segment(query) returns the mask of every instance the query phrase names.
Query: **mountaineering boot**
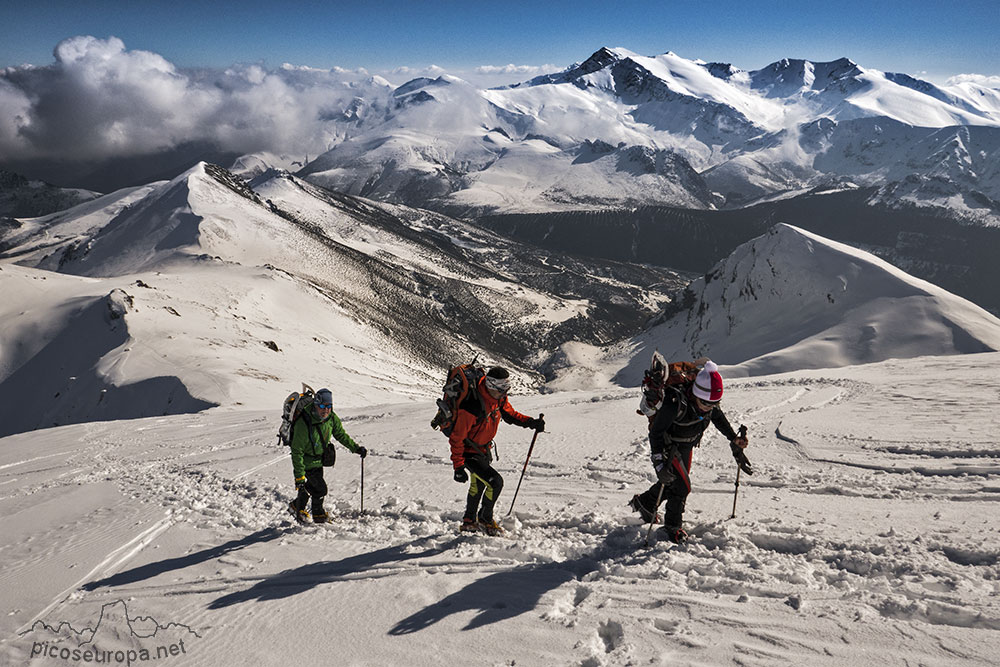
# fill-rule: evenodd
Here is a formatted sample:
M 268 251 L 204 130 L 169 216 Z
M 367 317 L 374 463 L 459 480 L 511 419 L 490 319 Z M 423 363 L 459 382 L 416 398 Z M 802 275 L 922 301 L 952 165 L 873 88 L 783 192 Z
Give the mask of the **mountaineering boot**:
M 324 509 L 317 510 L 313 510 L 312 515 L 313 522 L 318 524 L 330 522 L 330 517 Z
M 470 532 L 474 533 L 479 532 L 480 527 L 478 523 L 475 519 L 463 518 L 462 524 L 460 528 L 460 532 Z
M 672 542 L 676 544 L 682 544 L 687 540 L 688 534 L 681 527 L 669 527 L 665 526 L 660 529 L 667 538 Z
M 658 512 L 654 513 L 643 505 L 641 500 L 638 494 L 635 494 L 628 504 L 635 511 L 639 512 L 644 523 L 660 522 L 660 516 Z
M 307 522 L 310 515 L 305 509 L 298 509 L 294 500 L 288 504 L 288 510 L 299 524 L 303 524 Z
M 496 536 L 501 534 L 504 532 L 502 527 L 492 518 L 488 519 L 481 515 L 479 517 L 479 523 L 486 534 L 492 536 Z

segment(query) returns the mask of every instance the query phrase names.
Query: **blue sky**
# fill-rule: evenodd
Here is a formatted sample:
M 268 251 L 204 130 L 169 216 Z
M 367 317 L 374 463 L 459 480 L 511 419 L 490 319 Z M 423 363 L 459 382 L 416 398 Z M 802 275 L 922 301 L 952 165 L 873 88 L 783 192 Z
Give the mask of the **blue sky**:
M 492 2 L 452 1 L 296 2 L 132 1 L 60 1 L 16 2 L 0 0 L 0 66 L 52 63 L 52 50 L 60 40 L 76 35 L 119 36 L 129 50 L 152 50 L 180 67 L 222 67 L 236 63 L 290 64 L 318 67 L 365 68 L 376 74 L 402 67 L 417 69 L 435 65 L 456 72 L 487 65 L 555 65 L 560 68 L 585 58 L 600 46 L 621 46 L 647 56 L 672 51 L 687 58 L 730 62 L 743 69 L 757 69 L 783 57 L 829 60 L 845 56 L 869 68 L 910 73 L 939 82 L 960 72 L 1000 76 L 1000 8 L 995 0 L 946 2 L 915 0 L 889 2 L 846 0 L 820 2 L 656 1 Z

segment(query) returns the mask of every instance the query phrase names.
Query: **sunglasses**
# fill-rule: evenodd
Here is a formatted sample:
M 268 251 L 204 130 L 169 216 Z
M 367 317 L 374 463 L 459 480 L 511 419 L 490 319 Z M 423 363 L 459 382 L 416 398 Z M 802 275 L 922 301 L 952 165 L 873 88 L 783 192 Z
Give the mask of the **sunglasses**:
M 509 390 L 510 384 L 509 379 L 503 378 L 495 378 L 487 376 L 485 381 L 486 387 L 496 392 L 505 393 Z
M 713 408 L 719 405 L 719 401 L 714 402 L 705 400 L 698 397 L 695 397 L 700 404 L 705 406 L 709 408 Z
M 332 409 L 332 403 L 317 403 L 316 405 L 317 409 Z

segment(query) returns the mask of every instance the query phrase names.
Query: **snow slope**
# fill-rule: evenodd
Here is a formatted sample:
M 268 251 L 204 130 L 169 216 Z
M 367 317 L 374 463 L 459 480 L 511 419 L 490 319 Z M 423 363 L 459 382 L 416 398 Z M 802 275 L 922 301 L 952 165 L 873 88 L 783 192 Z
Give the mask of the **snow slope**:
M 995 410 L 997 353 L 891 361 L 836 369 L 728 381 L 724 405 L 732 421 L 748 425 L 756 474 L 742 477 L 733 519 L 734 466 L 722 437 L 712 431 L 695 455 L 694 486 L 686 516 L 695 539 L 684 547 L 643 543 L 647 532 L 624 504 L 653 479 L 636 389 L 513 396 L 515 408 L 545 415 L 549 431 L 539 437 L 503 539 L 457 535 L 465 487 L 452 482 L 445 440 L 427 427 L 432 401 L 340 408 L 348 432 L 372 451 L 365 463 L 364 514 L 360 514 L 360 461 L 342 449 L 336 468 L 327 471 L 335 520 L 329 527 L 292 527 L 281 509 L 292 492 L 288 454 L 274 444 L 275 413 L 224 406 L 204 413 L 70 426 L 0 438 L 0 548 L 5 611 L 0 618 L 0 663 L 57 665 L 60 650 L 177 651 L 162 664 L 351 664 L 632 665 L 636 664 L 847 665 L 879 664 L 992 665 L 1000 645 L 1000 519 L 993 508 L 1000 496 Z M 527 450 L 529 433 L 506 425 L 500 430 L 498 466 L 508 482 L 498 507 L 506 515 Z
M 634 377 L 647 364 L 654 348 L 670 359 L 709 356 L 738 375 L 762 375 L 806 368 L 827 368 L 916 356 L 962 354 L 1000 350 L 1000 321 L 981 308 L 934 285 L 911 276 L 872 255 L 780 222 L 765 234 L 742 245 L 703 277 L 693 281 L 656 326 L 613 350 L 605 357 L 610 368 L 624 367 L 617 378 Z

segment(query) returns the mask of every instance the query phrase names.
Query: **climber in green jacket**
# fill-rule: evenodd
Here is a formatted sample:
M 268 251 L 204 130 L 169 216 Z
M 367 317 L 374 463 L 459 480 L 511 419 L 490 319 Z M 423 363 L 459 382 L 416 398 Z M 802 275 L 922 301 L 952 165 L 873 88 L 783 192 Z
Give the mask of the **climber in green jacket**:
M 367 454 L 367 449 L 359 445 L 348 435 L 339 418 L 332 410 L 332 392 L 325 388 L 316 392 L 312 405 L 303 410 L 293 424 L 290 449 L 297 496 L 289 505 L 289 511 L 299 523 L 305 523 L 310 517 L 310 513 L 306 511 L 307 502 L 311 497 L 311 518 L 316 523 L 326 523 L 330 518 L 322 505 L 328 490 L 323 474 L 323 466 L 332 467 L 335 462 L 335 449 L 331 442 L 333 437 L 350 451 L 364 458 Z

